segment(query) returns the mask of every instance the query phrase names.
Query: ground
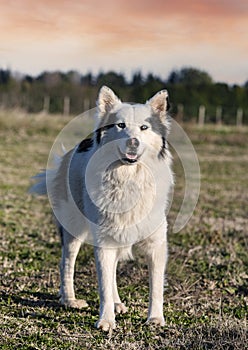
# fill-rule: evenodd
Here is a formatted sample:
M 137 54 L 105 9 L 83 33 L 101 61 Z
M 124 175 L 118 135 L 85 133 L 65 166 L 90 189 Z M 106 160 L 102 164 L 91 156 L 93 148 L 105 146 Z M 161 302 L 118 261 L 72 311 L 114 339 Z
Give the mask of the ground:
M 16 111 L 7 112 L 1 111 L 0 116 L 1 162 L 0 175 L 1 179 L 0 188 L 1 193 L 0 216 L 1 233 L 0 250 L 0 349 L 150 349 L 246 349 L 248 342 L 247 326 L 248 280 L 248 228 L 247 209 L 248 197 L 247 184 L 248 162 L 247 148 L 248 144 L 248 127 L 241 128 L 209 125 L 200 128 L 195 125 L 183 125 L 193 143 L 200 161 L 201 175 L 201 192 L 195 212 L 186 227 L 178 233 L 169 232 L 169 258 L 164 308 L 166 326 L 161 328 L 151 328 L 145 324 L 148 299 L 148 273 L 144 258 L 137 253 L 137 259 L 120 265 L 118 270 L 120 295 L 129 308 L 128 314 L 117 316 L 117 329 L 111 334 L 101 333 L 93 327 L 98 317 L 99 302 L 92 246 L 85 246 L 78 257 L 75 278 L 77 296 L 87 300 L 89 307 L 83 310 L 75 310 L 60 306 L 58 297 L 59 277 L 60 242 L 54 226 L 48 202 L 45 198 L 32 197 L 27 192 L 31 176 L 46 166 L 47 156 L 57 133 L 71 119 L 60 116 L 30 115 Z M 175 198 L 169 216 L 170 228 L 182 200 L 184 179 L 181 165 L 175 153 L 174 171 L 176 176 Z

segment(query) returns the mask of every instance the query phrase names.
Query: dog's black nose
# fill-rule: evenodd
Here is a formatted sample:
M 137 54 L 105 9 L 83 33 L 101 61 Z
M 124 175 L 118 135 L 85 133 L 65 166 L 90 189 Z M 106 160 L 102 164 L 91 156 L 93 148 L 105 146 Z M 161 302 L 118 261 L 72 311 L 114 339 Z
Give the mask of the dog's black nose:
M 138 148 L 139 144 L 139 142 L 137 138 L 129 138 L 128 140 L 127 138 L 126 145 L 127 147 L 132 148 Z

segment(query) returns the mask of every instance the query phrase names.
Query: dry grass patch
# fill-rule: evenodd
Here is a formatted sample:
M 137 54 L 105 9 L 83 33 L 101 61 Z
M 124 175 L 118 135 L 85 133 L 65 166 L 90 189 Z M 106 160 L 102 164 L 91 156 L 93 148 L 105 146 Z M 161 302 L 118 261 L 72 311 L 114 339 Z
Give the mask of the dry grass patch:
M 243 349 L 247 348 L 248 270 L 247 205 L 248 199 L 246 179 L 248 170 L 247 151 L 248 129 L 226 128 L 222 131 L 209 126 L 203 129 L 187 125 L 188 134 L 193 141 L 200 161 L 202 181 L 199 202 L 192 218 L 186 227 L 178 234 L 169 233 L 170 257 L 168 267 L 168 285 L 165 291 L 165 306 L 166 327 L 157 329 L 145 326 L 148 297 L 148 273 L 144 258 L 140 255 L 137 260 L 121 264 L 119 268 L 120 295 L 129 307 L 129 314 L 119 316 L 117 329 L 111 336 L 100 333 L 93 325 L 97 318 L 99 303 L 92 247 L 85 246 L 80 253 L 76 271 L 76 287 L 78 296 L 87 299 L 90 307 L 80 312 L 60 306 L 57 295 L 59 284 L 58 266 L 60 255 L 60 243 L 54 227 L 47 200 L 30 197 L 26 192 L 29 185 L 29 177 L 46 165 L 48 152 L 58 132 L 70 119 L 59 116 L 31 115 L 0 111 L 1 163 L 1 186 L 0 222 L 1 228 L 0 255 L 0 310 L 0 349 L 7 349 L 146 349 Z M 168 218 L 172 224 L 180 204 L 184 180 L 180 164 L 176 158 L 174 168 L 177 178 L 174 203 Z

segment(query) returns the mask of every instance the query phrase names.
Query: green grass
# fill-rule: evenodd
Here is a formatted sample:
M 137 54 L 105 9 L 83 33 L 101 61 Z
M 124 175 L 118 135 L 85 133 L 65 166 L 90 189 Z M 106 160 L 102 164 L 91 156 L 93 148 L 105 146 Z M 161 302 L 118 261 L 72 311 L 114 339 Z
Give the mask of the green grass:
M 248 129 L 243 128 L 207 126 L 203 128 L 185 125 L 187 132 L 195 146 L 201 166 L 201 194 L 194 214 L 186 227 L 179 234 L 169 233 L 169 243 L 168 286 L 165 291 L 164 307 L 166 326 L 162 328 L 149 327 L 145 325 L 148 297 L 148 275 L 144 257 L 138 255 L 136 260 L 123 263 L 119 266 L 119 288 L 121 297 L 129 307 L 129 313 L 117 317 L 117 328 L 111 336 L 100 332 L 93 327 L 98 315 L 99 301 L 92 247 L 84 246 L 78 257 L 75 277 L 77 296 L 88 300 L 89 308 L 79 311 L 60 306 L 57 295 L 59 287 L 59 276 L 60 242 L 54 226 L 47 199 L 28 196 L 29 178 L 46 165 L 48 153 L 58 132 L 70 120 L 61 116 L 27 115 L 16 112 L 0 112 L 1 167 L 0 171 L 1 185 L 0 223 L 1 227 L 0 256 L 0 349 L 185 349 L 247 349 L 248 255 L 247 183 L 248 161 L 247 151 Z M 176 177 L 175 199 L 169 216 L 170 228 L 182 200 L 184 182 L 181 165 L 175 156 L 174 170 Z

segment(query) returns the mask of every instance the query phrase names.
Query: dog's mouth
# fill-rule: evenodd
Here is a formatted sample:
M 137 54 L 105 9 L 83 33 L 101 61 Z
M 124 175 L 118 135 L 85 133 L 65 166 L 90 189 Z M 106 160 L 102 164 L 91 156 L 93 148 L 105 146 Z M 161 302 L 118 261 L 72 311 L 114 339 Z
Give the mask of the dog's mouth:
M 120 151 L 121 155 L 121 160 L 123 163 L 130 164 L 134 164 L 138 161 L 139 157 L 137 153 L 135 152 L 127 152 L 124 154 L 123 155 Z
M 131 164 L 136 163 L 138 159 L 138 157 L 137 153 L 129 152 L 131 153 L 126 153 L 124 158 L 122 159 L 125 161 Z

